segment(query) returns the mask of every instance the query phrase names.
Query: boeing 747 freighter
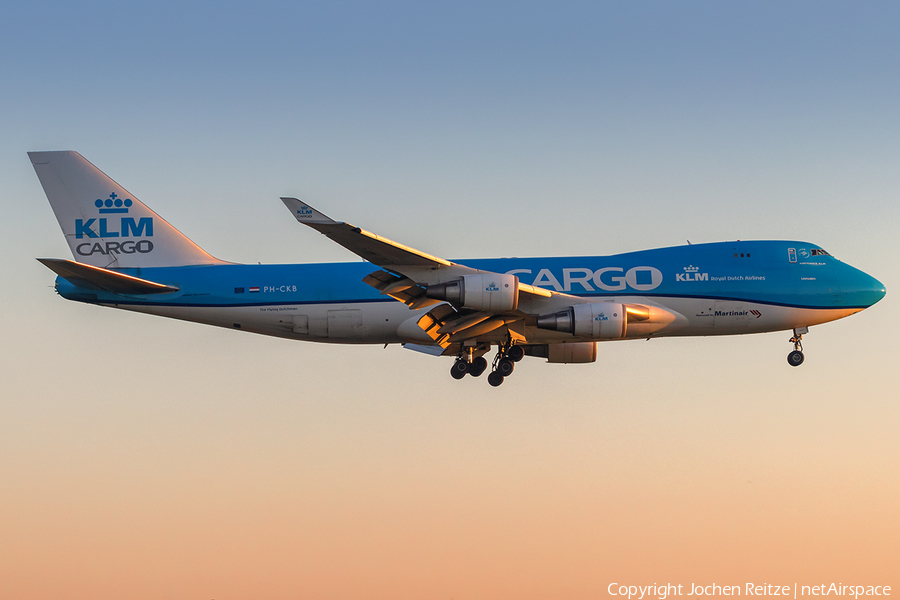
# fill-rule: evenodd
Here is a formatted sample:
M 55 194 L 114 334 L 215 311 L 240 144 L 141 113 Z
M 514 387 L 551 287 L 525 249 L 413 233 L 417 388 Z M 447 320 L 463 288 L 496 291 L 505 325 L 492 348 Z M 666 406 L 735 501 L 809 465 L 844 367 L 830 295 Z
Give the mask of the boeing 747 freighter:
M 450 374 L 457 379 L 481 376 L 489 366 L 485 355 L 495 351 L 487 381 L 500 386 L 526 355 L 557 363 L 594 363 L 599 341 L 686 336 L 733 335 L 791 330 L 789 365 L 798 366 L 804 361 L 801 342 L 809 327 L 853 315 L 877 303 L 886 293 L 880 281 L 840 261 L 815 244 L 798 241 L 742 241 L 687 245 L 606 256 L 444 260 L 379 236 L 348 223 L 335 221 L 297 198 L 281 198 L 296 221 L 322 233 L 367 262 L 314 264 L 244 265 L 215 259 L 75 151 L 32 152 L 28 154 L 76 260 L 38 259 L 57 274 L 56 289 L 65 299 L 304 341 L 350 344 L 400 344 L 412 350 L 455 358 Z

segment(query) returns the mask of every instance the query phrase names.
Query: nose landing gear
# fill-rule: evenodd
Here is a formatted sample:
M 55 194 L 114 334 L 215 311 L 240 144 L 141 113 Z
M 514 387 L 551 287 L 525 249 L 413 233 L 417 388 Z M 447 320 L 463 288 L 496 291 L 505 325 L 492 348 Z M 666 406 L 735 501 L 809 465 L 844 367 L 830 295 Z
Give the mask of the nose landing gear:
M 787 358 L 788 364 L 795 367 L 800 366 L 804 361 L 804 355 L 802 351 L 802 335 L 809 332 L 807 327 L 802 328 L 795 328 L 793 331 L 794 335 L 789 341 L 794 344 L 794 350 L 788 354 Z

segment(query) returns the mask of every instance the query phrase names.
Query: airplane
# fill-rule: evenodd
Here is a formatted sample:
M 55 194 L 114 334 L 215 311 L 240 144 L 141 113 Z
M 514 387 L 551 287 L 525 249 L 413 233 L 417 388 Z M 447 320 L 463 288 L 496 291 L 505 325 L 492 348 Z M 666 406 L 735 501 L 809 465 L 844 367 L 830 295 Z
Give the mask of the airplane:
M 487 354 L 496 348 L 487 381 L 499 387 L 525 356 L 542 358 L 551 363 L 595 363 L 598 341 L 792 331 L 789 365 L 803 364 L 802 337 L 813 326 L 849 316 L 872 306 L 887 294 L 882 282 L 836 259 L 818 245 L 799 241 L 744 241 L 692 244 L 605 256 L 502 258 L 451 261 L 408 247 L 345 222 L 335 221 L 297 198 L 280 198 L 295 219 L 365 259 L 350 263 L 250 265 L 231 263 L 214 258 L 75 151 L 28 152 L 34 168 L 76 260 L 37 259 L 57 274 L 56 291 L 65 299 L 291 339 L 342 344 L 395 344 L 430 355 L 453 357 L 452 378 L 479 377 L 488 369 Z

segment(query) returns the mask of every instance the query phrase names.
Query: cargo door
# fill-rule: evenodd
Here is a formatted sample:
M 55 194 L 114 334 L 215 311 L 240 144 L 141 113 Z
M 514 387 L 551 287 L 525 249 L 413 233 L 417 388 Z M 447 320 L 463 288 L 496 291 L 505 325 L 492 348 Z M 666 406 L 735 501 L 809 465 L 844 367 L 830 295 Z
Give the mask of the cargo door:
M 328 310 L 328 337 L 337 339 L 359 337 L 362 333 L 362 311 L 358 309 L 349 309 L 345 310 Z

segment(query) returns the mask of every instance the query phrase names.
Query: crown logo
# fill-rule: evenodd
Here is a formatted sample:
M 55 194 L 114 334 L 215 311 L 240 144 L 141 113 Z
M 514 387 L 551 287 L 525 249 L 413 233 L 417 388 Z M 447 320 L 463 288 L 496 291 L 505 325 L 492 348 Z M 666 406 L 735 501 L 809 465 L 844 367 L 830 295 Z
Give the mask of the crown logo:
M 682 269 L 686 272 L 690 273 L 694 273 L 699 271 L 699 268 L 691 265 L 692 266 L 685 267 Z
M 131 199 L 122 199 L 118 197 L 116 193 L 111 193 L 109 197 L 105 200 L 99 199 L 95 200 L 94 205 L 101 210 L 98 211 L 102 214 L 119 213 L 128 213 L 128 209 L 132 206 L 133 202 Z

